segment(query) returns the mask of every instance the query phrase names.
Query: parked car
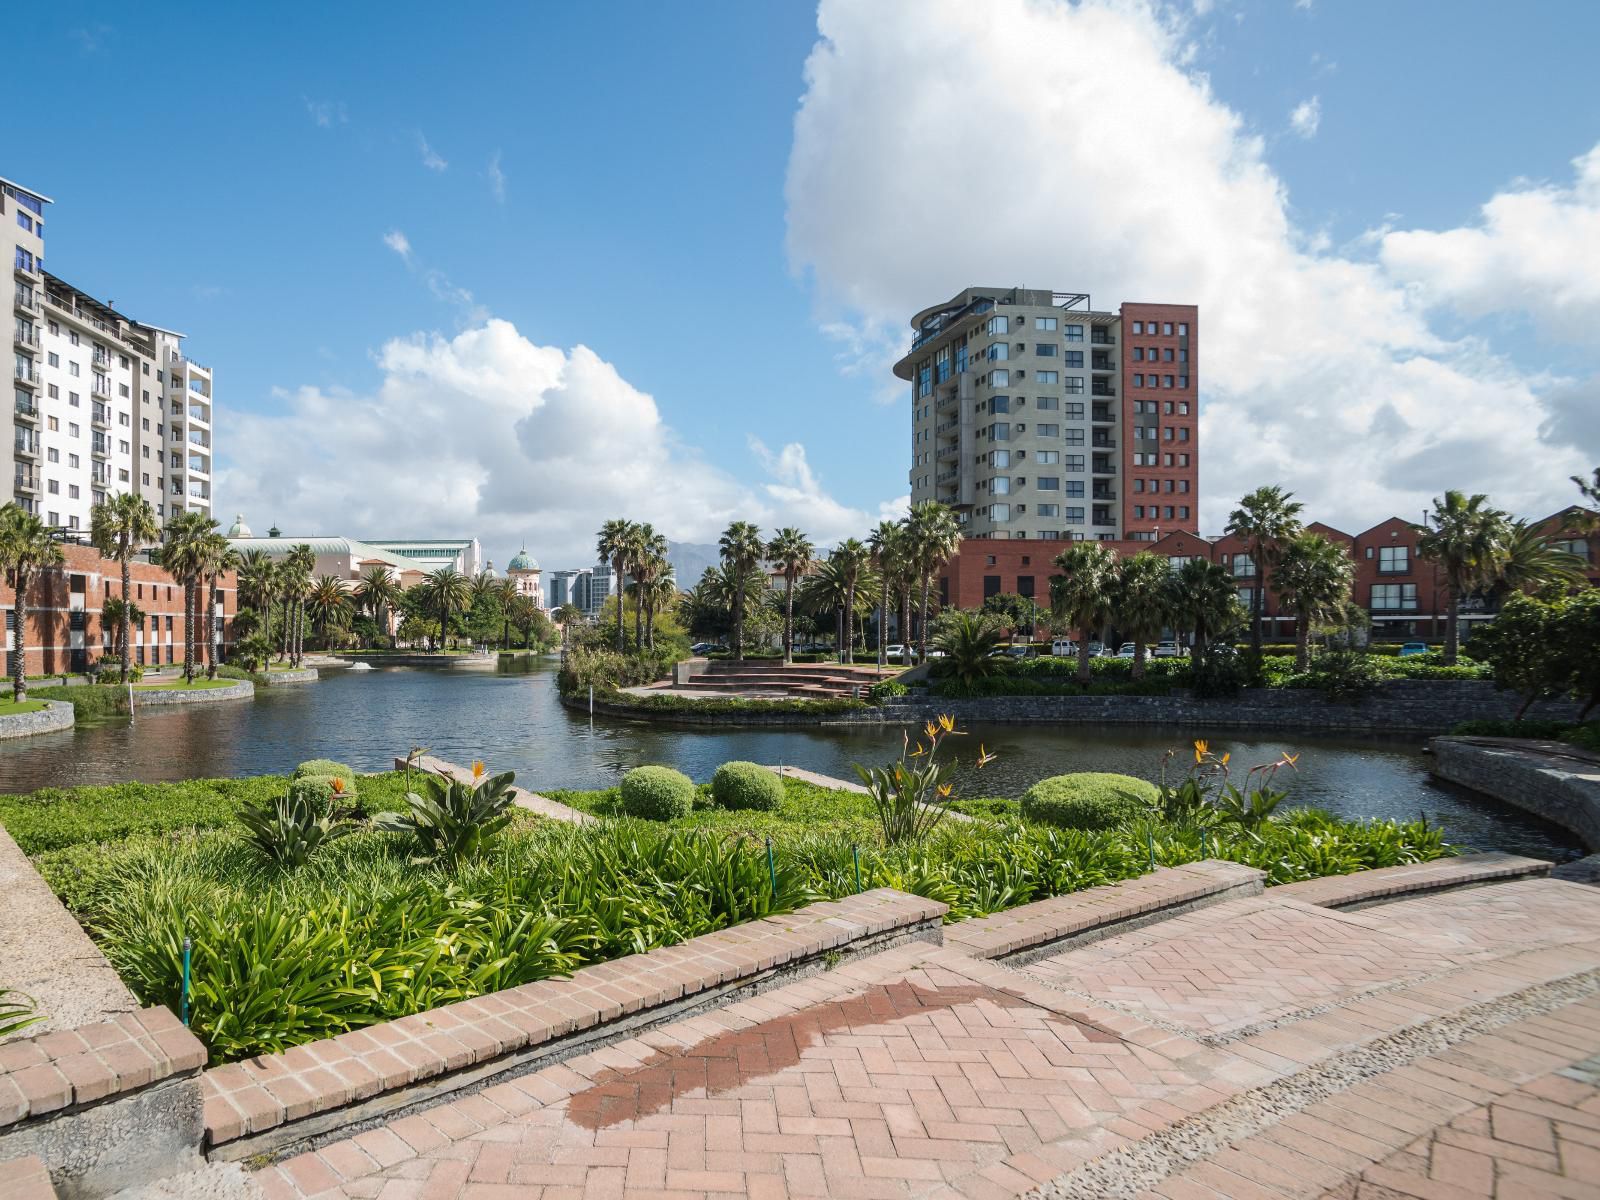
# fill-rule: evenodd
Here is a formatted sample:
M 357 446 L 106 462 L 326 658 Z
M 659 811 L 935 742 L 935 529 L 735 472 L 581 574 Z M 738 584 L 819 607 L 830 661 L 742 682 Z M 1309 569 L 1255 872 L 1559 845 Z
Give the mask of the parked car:
M 1091 657 L 1105 657 L 1108 653 L 1106 646 L 1102 643 L 1097 641 L 1091 641 L 1089 645 L 1089 652 Z
M 1174 640 L 1163 640 L 1157 644 L 1152 656 L 1159 658 L 1181 657 L 1185 650 Z
M 1135 643 L 1130 642 L 1122 644 L 1115 657 L 1123 659 L 1131 659 L 1135 657 L 1136 647 Z
M 1427 643 L 1416 642 L 1403 644 L 1400 648 L 1398 655 L 1400 657 L 1406 657 L 1426 654 L 1430 651 Z
M 691 646 L 691 652 L 695 655 L 704 655 L 716 649 L 720 648 L 716 644 L 708 642 L 697 642 Z
M 1032 651 L 1031 647 L 1025 644 L 1014 644 L 1004 648 L 1004 652 L 1008 657 L 1025 658 L 1032 656 Z
M 885 648 L 885 655 L 887 659 L 908 662 L 915 657 L 915 647 L 908 647 L 902 644 L 891 644 Z
M 1077 644 L 1070 639 L 1057 638 L 1051 642 L 1051 655 L 1057 657 L 1071 657 L 1077 655 Z

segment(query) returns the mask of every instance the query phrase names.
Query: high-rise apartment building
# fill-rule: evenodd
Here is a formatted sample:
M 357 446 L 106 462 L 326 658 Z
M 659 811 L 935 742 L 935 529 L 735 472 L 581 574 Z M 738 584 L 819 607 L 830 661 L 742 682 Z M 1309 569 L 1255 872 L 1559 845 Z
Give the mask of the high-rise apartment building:
M 1094 310 L 1088 294 L 1014 288 L 970 288 L 912 318 L 913 348 L 893 369 L 913 386 L 911 501 L 940 500 L 958 510 L 967 538 L 1152 541 L 1170 530 L 1196 530 L 1198 522 L 1198 309 L 1187 305 L 1123 303 L 1116 312 Z
M 14 262 L 14 436 L 10 440 L 12 499 L 56 528 L 87 532 L 92 506 L 119 492 L 134 492 L 148 498 L 163 523 L 185 510 L 210 512 L 213 462 L 211 370 L 185 356 L 180 333 L 138 322 L 44 270 L 45 208 L 50 198 L 0 178 L 0 252 Z

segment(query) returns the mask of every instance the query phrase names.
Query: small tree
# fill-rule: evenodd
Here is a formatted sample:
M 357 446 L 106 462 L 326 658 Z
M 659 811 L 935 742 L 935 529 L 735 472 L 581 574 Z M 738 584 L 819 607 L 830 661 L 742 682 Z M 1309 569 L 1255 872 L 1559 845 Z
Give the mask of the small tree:
M 1515 692 L 1523 699 L 1515 718 L 1520 720 L 1536 700 L 1567 690 L 1572 674 L 1567 649 L 1561 645 L 1557 632 L 1566 605 L 1538 600 L 1516 592 L 1509 597 L 1495 619 L 1476 632 L 1472 641 L 1473 654 L 1492 666 L 1496 685 Z
M 1600 702 L 1600 588 L 1589 587 L 1567 600 L 1553 630 L 1553 643 L 1568 665 L 1567 688 L 1582 705 L 1578 720 L 1585 721 Z

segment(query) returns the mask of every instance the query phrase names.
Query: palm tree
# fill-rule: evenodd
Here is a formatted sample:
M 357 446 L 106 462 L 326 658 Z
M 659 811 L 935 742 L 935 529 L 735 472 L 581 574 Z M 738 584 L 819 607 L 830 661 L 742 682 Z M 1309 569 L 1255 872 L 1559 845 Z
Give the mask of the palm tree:
M 847 637 L 848 620 L 847 609 L 849 586 L 844 565 L 840 559 L 831 555 L 816 565 L 815 569 L 799 585 L 798 604 L 803 611 L 815 616 L 827 613 L 833 616 L 836 645 L 842 648 Z
M 767 561 L 782 572 L 785 582 L 785 612 L 783 638 L 783 664 L 792 664 L 794 624 L 794 604 L 797 581 L 814 564 L 816 548 L 803 532 L 794 527 L 785 527 L 777 531 L 765 550 Z
M 308 544 L 300 543 L 291 548 L 285 559 L 289 574 L 289 587 L 293 601 L 293 633 L 291 643 L 291 663 L 298 669 L 303 659 L 303 649 L 305 614 L 304 603 L 312 583 L 311 574 L 315 565 L 315 554 Z
M 137 604 L 125 600 L 118 596 L 110 596 L 105 599 L 102 610 L 102 627 L 113 631 L 113 650 L 120 652 L 116 642 L 116 638 L 128 639 L 132 625 L 142 625 L 146 614 Z
M 270 638 L 270 634 L 275 587 L 273 561 L 267 553 L 260 549 L 248 549 L 240 555 L 238 569 L 238 596 L 240 608 L 249 607 L 261 615 L 260 633 Z
M 1147 642 L 1158 637 L 1171 618 L 1170 564 L 1166 557 L 1145 551 L 1122 560 L 1117 569 L 1113 606 L 1118 624 L 1135 646 L 1130 677 L 1138 680 L 1144 673 Z
M 654 649 L 653 629 L 656 610 L 663 601 L 668 601 L 676 592 L 675 586 L 662 584 L 671 577 L 672 568 L 668 560 L 668 544 L 666 538 L 646 522 L 635 528 L 630 544 L 630 573 L 635 581 L 631 590 L 635 598 L 635 641 L 641 649 L 647 644 Z
M 1252 649 L 1258 658 L 1261 652 L 1264 597 L 1268 569 L 1275 564 L 1279 547 L 1301 531 L 1300 513 L 1304 505 L 1292 499 L 1293 494 L 1276 485 L 1259 487 L 1242 498 L 1230 516 L 1224 532 L 1244 539 L 1254 568 L 1251 604 Z
M 618 602 L 617 619 L 617 650 L 620 654 L 624 648 L 623 603 L 623 580 L 634 535 L 635 524 L 624 519 L 613 519 L 605 522 L 597 537 L 597 553 L 600 561 L 610 563 L 615 574 L 615 593 Z
M 1600 466 L 1593 469 L 1592 483 L 1577 474 L 1569 478 L 1578 487 L 1584 503 L 1600 511 Z M 1581 521 L 1580 529 L 1587 532 L 1600 532 L 1600 513 L 1590 511 L 1579 514 Z
M 215 679 L 218 662 L 219 633 L 217 611 L 220 596 L 219 579 L 225 572 L 237 570 L 240 561 L 239 554 L 231 546 L 226 536 L 219 532 L 212 532 L 204 541 L 200 564 L 204 588 L 207 679 Z
M 507 609 L 512 624 L 522 633 L 524 648 L 528 648 L 530 633 L 538 617 L 539 607 L 531 597 L 518 593 L 513 598 Z
M 148 500 L 132 493 L 120 493 L 93 508 L 91 515 L 91 543 L 101 554 L 118 562 L 121 570 L 120 644 L 121 682 L 126 683 L 129 677 L 131 645 L 130 566 L 132 560 L 142 547 L 158 542 L 160 527 L 153 509 Z
M 645 614 L 645 632 L 646 644 L 651 651 L 655 649 L 655 622 L 657 614 L 671 606 L 678 594 L 673 567 L 663 557 L 650 559 L 645 565 L 646 577 L 637 584 L 639 599 Z
M 42 572 L 64 563 L 64 554 L 57 538 L 38 516 L 9 501 L 0 510 L 0 569 L 10 574 L 15 598 L 12 672 L 14 701 L 20 704 L 26 700 L 26 638 L 28 614 L 28 593 Z
M 572 625 L 582 620 L 583 612 L 569 601 L 560 606 L 553 614 L 553 619 L 561 626 L 563 651 L 566 649 L 569 638 L 569 630 Z
M 195 648 L 194 624 L 197 584 L 204 570 L 209 552 L 206 544 L 208 536 L 216 531 L 217 523 L 200 511 L 190 510 L 173 517 L 168 523 L 160 553 L 161 566 L 184 588 L 184 635 L 185 653 L 184 676 L 186 683 L 193 683 Z
M 447 566 L 428 573 L 422 584 L 426 601 L 439 612 L 441 648 L 448 649 L 447 636 L 449 617 L 452 610 L 463 611 L 470 603 L 472 592 L 472 584 L 468 577 L 462 574 L 453 567 Z
M 503 623 L 501 649 L 510 650 L 511 607 L 520 594 L 515 581 L 508 577 L 498 581 L 492 594 L 501 607 Z
M 1194 636 L 1193 665 L 1197 670 L 1204 667 L 1211 638 L 1237 625 L 1242 612 L 1234 579 L 1230 572 L 1220 564 L 1198 557 L 1189 559 L 1172 577 L 1173 599 L 1173 619 L 1175 627 Z
M 921 589 L 919 636 L 919 661 L 926 661 L 928 640 L 928 611 L 932 578 L 960 549 L 961 528 L 952 509 L 938 501 L 925 501 L 913 506 L 907 524 L 909 551 Z
M 880 668 L 887 664 L 888 610 L 895 593 L 904 594 L 902 585 L 905 574 L 905 528 L 900 522 L 883 520 L 870 532 L 867 542 L 872 554 L 873 564 L 879 575 L 881 584 L 878 618 L 878 664 Z M 902 645 L 907 639 L 903 628 L 900 633 Z
M 1445 664 L 1456 664 L 1459 653 L 1459 616 L 1461 603 L 1470 593 L 1492 585 L 1499 575 L 1509 530 L 1506 514 L 1489 506 L 1486 494 L 1467 495 L 1451 489 L 1441 499 L 1436 497 L 1424 523 L 1413 527 L 1418 534 L 1417 555 L 1421 559 L 1435 563 L 1444 575 L 1450 601 L 1447 623 Z
M 390 636 L 388 615 L 399 599 L 400 588 L 388 565 L 375 563 L 368 566 L 361 574 L 355 593 L 358 603 L 371 613 L 373 619 L 385 636 Z
M 1109 607 L 1117 577 L 1117 559 L 1111 548 L 1099 542 L 1082 541 L 1073 543 L 1053 560 L 1063 574 L 1050 578 L 1051 612 L 1079 633 L 1077 675 L 1079 682 L 1088 683 L 1091 677 L 1090 642 L 1109 618 Z
M 730 582 L 734 659 L 743 659 L 743 634 L 746 596 L 751 578 L 763 562 L 765 548 L 758 527 L 749 522 L 735 521 L 724 531 L 719 541 L 720 554 Z
M 1354 564 L 1344 546 L 1314 532 L 1303 532 L 1290 539 L 1282 548 L 1273 571 L 1272 586 L 1284 604 L 1294 612 L 1296 619 L 1296 671 L 1306 671 L 1309 666 L 1309 635 L 1311 622 L 1327 619 L 1342 612 L 1350 599 L 1354 573 Z
M 314 581 L 307 593 L 305 601 L 308 615 L 325 649 L 330 646 L 329 629 L 333 627 L 342 627 L 350 611 L 350 596 L 340 578 L 330 574 L 323 574 Z
M 978 679 L 993 673 L 999 663 L 994 653 L 1001 641 L 1000 624 L 991 616 L 966 612 L 959 612 L 941 619 L 942 627 L 935 639 L 935 646 L 946 654 L 952 672 L 963 684 L 970 685 Z
M 864 582 L 869 582 L 871 553 L 867 546 L 858 539 L 850 538 L 840 543 L 830 554 L 830 562 L 837 562 L 845 584 L 844 611 L 846 615 L 846 637 L 840 644 L 840 662 L 846 664 L 853 664 L 853 627 L 857 594 Z
M 1588 565 L 1583 558 L 1555 545 L 1554 540 L 1525 519 L 1510 521 L 1506 529 L 1503 552 L 1494 583 L 1497 590 L 1533 593 L 1552 586 L 1564 589 L 1585 583 Z

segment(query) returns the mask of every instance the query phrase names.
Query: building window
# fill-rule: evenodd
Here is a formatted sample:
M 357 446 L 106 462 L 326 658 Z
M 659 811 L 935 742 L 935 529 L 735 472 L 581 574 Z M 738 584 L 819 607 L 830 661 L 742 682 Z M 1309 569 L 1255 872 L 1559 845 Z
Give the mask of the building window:
M 1255 565 L 1250 555 L 1246 553 L 1237 553 L 1232 556 L 1231 573 L 1235 578 L 1253 578 L 1255 574 Z
M 1179 336 L 1187 336 L 1189 331 L 1187 323 L 1178 323 L 1177 330 Z
M 1385 574 L 1409 574 L 1409 547 L 1403 544 L 1379 547 L 1379 572 Z
M 1136 362 L 1143 362 L 1143 348 L 1136 346 L 1132 348 L 1132 360 Z
M 1065 417 L 1070 420 L 1084 420 L 1084 406 L 1082 402 L 1068 402 L 1065 406 L 1064 413 Z
M 1034 330 L 1041 331 L 1053 332 L 1057 330 L 1057 318 L 1053 317 L 1034 317 Z
M 1133 377 L 1133 385 L 1136 387 L 1144 387 L 1144 375 L 1141 373 L 1136 373 Z
M 1075 506 L 1066 506 L 1063 511 L 1063 518 L 1065 522 L 1073 524 L 1082 524 L 1084 521 L 1084 508 Z
M 1055 437 L 1059 436 L 1060 426 L 1055 424 L 1043 423 L 1036 426 L 1036 434 L 1040 437 Z
M 1081 446 L 1085 444 L 1084 431 L 1080 428 L 1067 428 L 1065 439 L 1067 445 L 1072 446 Z
M 1371 585 L 1371 607 L 1373 611 L 1400 611 L 1405 612 L 1417 610 L 1417 585 L 1413 583 L 1392 583 Z
M 1084 355 L 1082 351 L 1066 351 L 1064 357 L 1064 365 L 1068 368 L 1073 368 L 1082 369 L 1084 365 Z
M 1081 455 L 1068 454 L 1064 456 L 1064 469 L 1068 471 L 1082 473 L 1085 469 L 1085 456 Z
M 1083 376 L 1068 376 L 1064 382 L 1064 392 L 1069 395 L 1076 394 L 1083 394 L 1085 389 Z
M 986 356 L 989 361 L 1003 361 L 1009 358 L 1009 347 L 1007 343 L 998 342 L 987 346 Z
M 1035 382 L 1042 385 L 1056 385 L 1059 381 L 1059 372 L 1052 370 L 1036 370 L 1035 375 Z
M 1172 388 L 1174 385 L 1174 377 L 1170 375 L 1163 376 L 1163 386 L 1167 388 Z
M 991 387 L 1005 387 L 1009 386 L 1009 370 L 995 370 L 990 373 L 989 378 L 989 383 Z
M 1085 495 L 1085 485 L 1083 481 L 1079 480 L 1068 480 L 1065 485 L 1065 496 L 1070 499 L 1073 498 L 1082 499 Z
M 1035 349 L 1036 356 L 1043 357 L 1055 357 L 1058 353 L 1059 347 L 1052 343 L 1045 343 L 1043 344 L 1036 344 Z
M 1059 490 L 1060 486 L 1060 481 L 1059 477 L 1049 476 L 1041 476 L 1036 479 L 1036 487 L 1040 490 Z
M 1178 506 L 1177 512 L 1179 519 L 1188 519 L 1190 515 L 1190 511 L 1188 506 Z
M 1144 332 L 1143 322 L 1135 320 L 1132 324 L 1132 333 L 1139 334 Z
M 1144 490 L 1144 479 L 1142 477 L 1133 479 L 1133 490 L 1137 493 L 1142 493 Z
M 1060 452 L 1051 450 L 1049 451 L 1037 451 L 1035 455 L 1035 461 L 1040 465 L 1055 465 L 1059 463 Z
M 1185 389 L 1189 387 L 1189 377 L 1185 375 L 1179 377 L 1178 386 Z
M 1143 519 L 1144 515 L 1144 507 L 1141 505 L 1135 505 L 1132 510 L 1134 519 Z
M 1179 415 L 1189 415 L 1190 410 L 1188 401 L 1179 401 L 1177 410 Z

